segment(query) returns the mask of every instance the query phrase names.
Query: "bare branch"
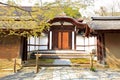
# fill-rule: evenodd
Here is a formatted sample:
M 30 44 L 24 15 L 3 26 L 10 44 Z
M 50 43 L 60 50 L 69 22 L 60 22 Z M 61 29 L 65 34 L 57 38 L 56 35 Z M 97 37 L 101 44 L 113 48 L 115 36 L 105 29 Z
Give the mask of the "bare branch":
M 31 10 L 27 10 L 22 8 L 18 6 L 12 5 L 6 3 L 0 2 L 0 4 L 7 6 L 8 6 L 20 9 L 21 10 L 28 12 L 36 12 L 38 10 L 33 11 Z

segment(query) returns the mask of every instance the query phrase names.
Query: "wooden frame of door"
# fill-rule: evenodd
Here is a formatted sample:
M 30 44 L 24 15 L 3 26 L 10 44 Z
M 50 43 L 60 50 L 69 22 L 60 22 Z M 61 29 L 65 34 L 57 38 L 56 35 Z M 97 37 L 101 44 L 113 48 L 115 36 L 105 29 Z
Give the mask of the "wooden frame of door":
M 52 36 L 52 49 L 64 50 L 68 50 L 72 49 L 72 31 L 64 30 L 56 30 L 51 32 L 53 33 Z

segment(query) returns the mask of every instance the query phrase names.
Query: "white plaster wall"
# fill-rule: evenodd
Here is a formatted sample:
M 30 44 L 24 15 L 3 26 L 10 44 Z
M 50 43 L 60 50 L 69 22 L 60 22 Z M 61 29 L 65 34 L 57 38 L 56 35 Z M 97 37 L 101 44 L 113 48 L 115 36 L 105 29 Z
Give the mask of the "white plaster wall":
M 35 37 L 30 37 L 29 41 L 28 39 L 28 44 L 32 44 L 41 45 L 47 45 L 45 46 L 31 46 L 29 47 L 28 45 L 28 50 L 32 51 L 35 50 L 47 50 L 48 48 L 48 36 L 46 35 L 44 36 L 39 37 L 41 38 Z
M 77 35 L 76 40 L 76 45 L 81 45 L 82 46 L 77 46 L 76 49 L 77 50 L 82 50 L 90 52 L 93 50 L 91 49 L 95 49 L 95 51 L 97 46 L 95 45 L 97 44 L 96 41 L 96 37 L 89 37 L 89 38 L 81 36 L 82 35 Z M 85 48 L 84 46 L 85 44 Z M 88 45 L 89 45 L 89 46 L 88 47 Z

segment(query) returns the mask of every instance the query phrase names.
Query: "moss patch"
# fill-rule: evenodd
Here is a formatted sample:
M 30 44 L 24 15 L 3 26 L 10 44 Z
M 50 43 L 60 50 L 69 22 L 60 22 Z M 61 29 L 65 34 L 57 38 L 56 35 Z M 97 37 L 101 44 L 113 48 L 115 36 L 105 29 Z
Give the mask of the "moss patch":
M 54 59 L 40 59 L 37 61 L 41 64 L 46 63 L 53 63 L 54 61 Z M 27 63 L 31 64 L 35 64 L 36 63 L 36 59 L 31 59 L 27 61 L 29 62 Z
M 90 63 L 90 59 L 82 58 L 78 58 L 74 59 L 70 59 L 71 62 L 77 64 L 89 64 Z

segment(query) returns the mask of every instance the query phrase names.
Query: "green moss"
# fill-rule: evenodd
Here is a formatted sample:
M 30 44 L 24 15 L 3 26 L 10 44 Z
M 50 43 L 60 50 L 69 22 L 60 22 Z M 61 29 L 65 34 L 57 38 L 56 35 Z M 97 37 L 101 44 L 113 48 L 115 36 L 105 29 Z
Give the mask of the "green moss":
M 70 59 L 72 63 L 81 64 L 83 64 L 90 63 L 90 59 L 82 58 L 78 58 L 74 59 Z
M 39 59 L 39 61 L 38 59 L 39 63 L 53 63 L 54 59 Z M 31 59 L 27 61 L 29 62 L 27 63 L 31 64 L 35 64 L 36 63 L 36 59 Z
M 39 59 L 39 62 L 44 63 L 53 63 L 54 59 Z

